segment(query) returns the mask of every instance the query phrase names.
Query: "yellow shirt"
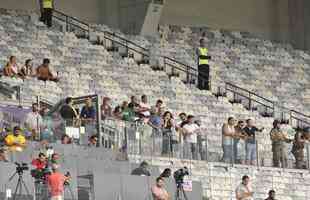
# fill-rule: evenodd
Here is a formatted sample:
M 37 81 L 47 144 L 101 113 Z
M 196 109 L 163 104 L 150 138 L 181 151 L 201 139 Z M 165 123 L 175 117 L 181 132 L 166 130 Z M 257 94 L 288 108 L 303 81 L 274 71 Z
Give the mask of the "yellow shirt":
M 25 148 L 26 140 L 24 136 L 19 134 L 20 135 L 15 136 L 14 134 L 10 134 L 5 137 L 5 144 L 9 147 L 11 151 L 23 151 L 24 146 Z

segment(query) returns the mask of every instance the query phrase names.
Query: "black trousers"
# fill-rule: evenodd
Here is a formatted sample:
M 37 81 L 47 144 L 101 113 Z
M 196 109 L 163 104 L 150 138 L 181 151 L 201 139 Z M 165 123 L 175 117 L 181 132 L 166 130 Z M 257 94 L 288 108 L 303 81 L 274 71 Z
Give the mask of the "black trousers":
M 52 25 L 52 17 L 53 9 L 51 8 L 44 8 L 43 11 L 42 15 L 42 19 L 43 23 L 47 25 L 49 27 L 53 26 Z
M 210 90 L 209 79 L 209 68 L 210 68 L 208 64 L 203 64 L 198 66 L 198 88 L 202 90 Z

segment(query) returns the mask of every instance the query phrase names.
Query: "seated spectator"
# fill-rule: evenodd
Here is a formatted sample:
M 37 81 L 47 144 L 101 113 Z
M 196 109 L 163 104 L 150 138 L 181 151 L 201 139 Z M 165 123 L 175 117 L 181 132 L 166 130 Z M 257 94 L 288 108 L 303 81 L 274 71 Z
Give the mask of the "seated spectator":
M 85 106 L 83 106 L 80 117 L 81 117 L 82 123 L 82 125 L 84 125 L 90 122 L 94 122 L 96 118 L 96 110 L 92 104 L 92 100 L 91 98 L 87 98 L 85 104 Z
M 92 135 L 89 139 L 89 141 L 88 146 L 92 147 L 96 147 L 98 142 L 98 137 L 96 135 Z
M 148 123 L 152 128 L 157 129 L 161 128 L 162 123 L 162 119 L 161 118 L 160 113 L 157 112 L 155 107 L 152 107 L 150 111 L 150 119 Z
M 8 162 L 8 160 L 6 154 L 6 150 L 3 148 L 1 148 L 0 151 L 0 162 Z
M 227 123 L 224 123 L 222 127 L 222 140 L 223 156 L 222 161 L 225 162 L 232 162 L 233 160 L 233 138 L 235 137 L 235 133 L 236 119 L 232 117 L 229 117 Z
M 19 152 L 23 151 L 23 150 L 26 146 L 26 140 L 24 136 L 22 134 L 21 130 L 19 126 L 15 126 L 13 130 L 13 135 L 12 133 L 8 134 L 5 138 L 5 142 L 6 146 L 8 146 L 10 150 L 14 152 L 15 151 L 19 151 Z
M 72 142 L 71 138 L 67 135 L 65 133 L 63 136 L 62 134 L 61 140 L 61 144 L 71 144 Z
M 123 102 L 122 111 L 122 119 L 126 121 L 134 121 L 135 119 L 135 112 L 132 106 L 134 105 L 132 104 L 128 104 L 127 102 Z
M 38 80 L 47 81 L 53 81 L 57 82 L 58 80 L 58 78 L 53 75 L 49 67 L 50 61 L 50 60 L 46 58 L 44 59 L 43 60 L 43 64 L 38 67 L 37 66 L 36 72 L 38 79 Z
M 113 117 L 119 120 L 122 120 L 123 116 L 122 118 L 122 111 L 121 106 L 116 106 L 113 112 Z
M 141 104 L 140 102 L 138 111 L 142 118 L 148 118 L 150 115 L 150 108 L 151 108 L 149 104 L 148 103 L 147 97 L 146 95 L 142 95 L 141 98 Z
M 167 191 L 165 190 L 164 185 L 164 179 L 162 177 L 158 177 L 156 180 L 156 184 L 153 186 L 152 186 L 151 190 L 153 198 L 153 200 L 169 200 L 169 195 Z
M 199 126 L 198 125 L 194 123 L 194 116 L 190 115 L 188 115 L 187 119 L 187 123 L 184 125 L 182 133 L 183 133 L 184 141 L 184 145 L 183 150 L 184 158 L 197 160 L 198 159 L 197 150 L 197 131 L 199 130 Z
M 3 71 L 4 75 L 4 76 L 13 77 L 17 77 L 18 75 L 18 68 L 16 58 L 15 56 L 10 56 L 9 61 L 5 66 Z
M 151 174 L 148 169 L 148 163 L 145 161 L 143 161 L 138 168 L 134 169 L 131 173 L 131 175 L 146 176 L 151 176 Z
M 20 69 L 20 73 L 18 74 L 22 75 L 20 76 L 24 78 L 27 77 L 31 77 L 35 75 L 32 64 L 32 60 L 31 59 L 27 59 L 25 62 L 25 65 Z
M 101 112 L 102 120 L 106 119 L 106 117 L 112 117 L 112 109 L 110 103 L 111 103 L 111 99 L 108 97 L 104 97 L 102 103 L 101 108 Z
M 57 153 L 53 153 L 51 156 L 50 160 L 49 161 L 50 164 L 48 165 L 54 164 L 58 164 L 60 159 L 60 155 Z
M 32 139 L 35 139 L 39 137 L 39 132 L 42 127 L 43 123 L 43 120 L 40 114 L 39 113 L 38 105 L 39 104 L 36 103 L 32 104 L 32 111 L 27 114 L 25 120 L 25 126 L 30 132 L 31 130 L 32 135 Z
M 279 120 L 274 120 L 273 124 L 273 128 L 270 133 L 271 141 L 272 141 L 273 161 L 273 166 L 275 167 L 279 167 L 286 168 L 288 165 L 287 151 L 286 147 L 286 143 L 290 143 L 291 141 L 287 136 L 281 129 L 281 125 Z
M 45 108 L 42 109 L 42 118 L 43 122 L 42 127 L 43 125 L 42 130 L 40 136 L 41 141 L 53 142 L 54 140 L 54 135 L 53 131 L 54 125 L 52 117 L 47 113 L 49 113 L 49 109 L 45 107 Z
M 293 143 L 292 152 L 295 158 L 296 164 L 296 168 L 298 169 L 302 169 L 306 168 L 306 165 L 304 161 L 304 151 L 305 143 L 309 142 L 310 130 L 309 128 L 307 128 L 303 130 L 298 130 L 298 131 L 295 135 L 295 137 Z
M 61 107 L 60 112 L 61 117 L 66 121 L 66 126 L 73 126 L 76 120 L 80 118 L 79 117 L 78 113 L 74 107 L 73 106 L 73 99 L 71 97 L 67 97 L 65 101 L 66 104 Z
M 247 135 L 246 144 L 246 164 L 249 165 L 255 165 L 256 159 L 256 154 L 257 156 L 256 149 L 256 134 L 257 132 L 261 132 L 265 129 L 264 128 L 258 129 L 258 128 L 254 126 L 254 123 L 252 119 L 248 119 L 247 118 L 246 123 L 247 124 L 244 130 Z

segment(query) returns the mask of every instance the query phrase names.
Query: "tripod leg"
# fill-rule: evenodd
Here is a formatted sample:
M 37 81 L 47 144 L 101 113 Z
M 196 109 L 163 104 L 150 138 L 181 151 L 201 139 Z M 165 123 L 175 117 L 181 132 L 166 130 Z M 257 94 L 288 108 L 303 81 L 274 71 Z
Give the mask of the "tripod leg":
M 20 183 L 20 179 L 18 179 L 18 180 L 13 196 L 13 200 L 17 200 L 17 197 L 16 197 L 18 189 L 19 189 Z
M 186 193 L 183 188 L 182 186 L 182 192 L 185 200 L 188 200 Z
M 22 183 L 24 187 L 26 192 L 27 198 L 29 200 L 31 200 L 30 196 L 31 196 L 28 188 L 27 187 L 27 186 L 23 179 L 21 179 L 21 184 L 20 185 L 22 186 Z M 21 188 L 22 188 L 23 187 L 21 187 Z

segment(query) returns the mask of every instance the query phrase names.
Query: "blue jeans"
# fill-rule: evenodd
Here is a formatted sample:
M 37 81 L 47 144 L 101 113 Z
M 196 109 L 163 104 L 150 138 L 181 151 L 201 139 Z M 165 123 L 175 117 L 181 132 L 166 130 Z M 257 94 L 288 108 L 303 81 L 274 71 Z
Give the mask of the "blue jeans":
M 246 159 L 247 161 L 251 161 L 251 162 L 256 160 L 257 155 L 256 154 L 256 144 L 248 143 L 246 143 Z
M 230 163 L 231 162 L 233 158 L 232 159 L 233 155 L 233 145 L 223 145 L 223 156 L 222 161 L 228 163 Z

